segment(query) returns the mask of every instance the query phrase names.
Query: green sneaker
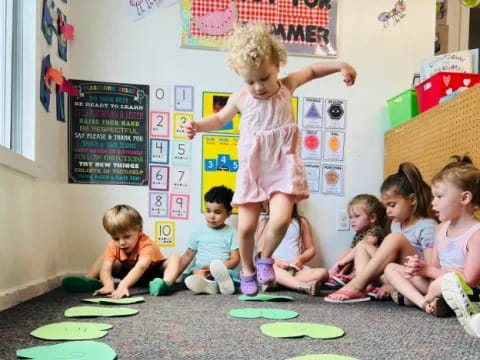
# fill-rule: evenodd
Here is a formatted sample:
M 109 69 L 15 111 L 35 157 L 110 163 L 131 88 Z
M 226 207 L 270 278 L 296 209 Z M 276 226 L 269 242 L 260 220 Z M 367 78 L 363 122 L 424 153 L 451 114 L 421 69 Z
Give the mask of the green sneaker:
M 149 291 L 150 295 L 155 296 L 168 294 L 169 290 L 169 286 L 167 282 L 164 280 L 160 278 L 154 278 L 153 280 L 149 282 Z
M 477 303 L 472 302 L 468 296 L 473 294 L 473 291 L 457 273 L 451 272 L 444 275 L 441 281 L 442 295 L 448 305 L 455 313 L 460 323 L 469 335 L 475 337 L 480 337 L 480 308 Z
M 103 286 L 101 282 L 97 279 L 87 277 L 83 276 L 66 276 L 62 282 L 62 286 L 65 291 L 73 293 L 86 292 L 93 292 L 99 289 Z

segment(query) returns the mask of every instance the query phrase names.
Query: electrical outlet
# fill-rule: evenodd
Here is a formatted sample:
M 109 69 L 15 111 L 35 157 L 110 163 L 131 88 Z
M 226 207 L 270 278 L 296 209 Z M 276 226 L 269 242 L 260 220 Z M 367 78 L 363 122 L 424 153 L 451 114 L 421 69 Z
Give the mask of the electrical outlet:
M 343 210 L 337 210 L 336 213 L 336 230 L 339 231 L 348 231 L 350 230 L 349 221 L 348 215 L 346 210 L 342 209 Z

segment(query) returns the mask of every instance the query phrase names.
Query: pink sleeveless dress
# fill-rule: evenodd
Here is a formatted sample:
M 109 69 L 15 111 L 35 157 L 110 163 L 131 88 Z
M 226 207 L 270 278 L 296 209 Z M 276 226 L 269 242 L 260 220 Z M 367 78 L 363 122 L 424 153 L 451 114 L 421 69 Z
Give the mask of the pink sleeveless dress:
M 248 203 L 257 203 L 269 200 L 274 193 L 279 192 L 294 195 L 296 202 L 309 197 L 308 185 L 304 165 L 300 155 L 301 147 L 301 136 L 300 131 L 294 120 L 291 101 L 291 94 L 285 86 L 279 82 L 280 87 L 277 93 L 265 100 L 255 99 L 251 94 L 247 93 L 240 123 L 240 137 L 238 145 L 239 169 L 236 178 L 236 187 L 232 203 L 234 207 Z

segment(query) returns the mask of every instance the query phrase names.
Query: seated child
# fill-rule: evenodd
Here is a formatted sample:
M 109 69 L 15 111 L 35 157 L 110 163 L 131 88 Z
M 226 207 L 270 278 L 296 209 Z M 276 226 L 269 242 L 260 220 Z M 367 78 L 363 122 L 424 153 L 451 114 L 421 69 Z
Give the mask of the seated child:
M 233 294 L 235 290 L 233 280 L 238 281 L 233 269 L 241 262 L 236 237 L 236 231 L 224 222 L 231 214 L 232 208 L 231 203 L 234 191 L 224 186 L 212 187 L 204 196 L 206 224 L 199 225 L 191 234 L 187 245 L 187 249 L 181 258 L 180 263 L 183 270 L 195 257 L 192 274 L 185 279 L 185 284 L 187 288 L 196 293 L 217 294 L 220 290 L 220 294 Z
M 355 247 L 361 240 L 377 247 L 380 245 L 387 233 L 386 228 L 387 217 L 385 207 L 375 196 L 367 194 L 361 194 L 354 197 L 349 203 L 347 208 L 352 229 L 356 232 L 352 241 L 350 248 L 343 251 L 336 262 L 332 266 L 329 270 L 330 279 L 324 284 L 328 287 L 344 286 L 354 276 L 354 267 Z
M 147 235 L 142 232 L 143 226 L 143 219 L 136 209 L 128 205 L 116 205 L 105 213 L 103 217 L 103 226 L 112 238 L 108 243 L 104 254 L 99 257 L 88 271 L 87 276 L 78 278 L 72 277 L 65 278 L 63 284 L 64 288 L 72 288 L 76 284 L 99 278 L 103 286 L 94 292 L 93 295 L 106 295 L 114 299 L 118 299 L 130 295 L 129 290 L 134 284 L 144 285 L 148 284 L 151 295 L 167 294 L 171 285 L 175 282 L 180 272 L 179 256 L 175 254 L 171 255 L 167 258 L 161 253 L 159 248 Z M 112 276 L 122 279 L 116 289 Z
M 322 283 L 328 279 L 328 273 L 326 269 L 316 268 L 310 268 L 304 265 L 315 256 L 315 248 L 310 224 L 306 218 L 298 214 L 297 206 L 295 203 L 292 210 L 291 220 L 287 231 L 283 239 L 273 254 L 275 278 L 276 283 L 285 287 L 306 293 L 313 296 L 319 295 Z M 257 240 L 257 250 L 260 254 L 263 248 L 265 231 L 268 226 L 269 218 L 268 216 L 259 222 L 256 238 Z

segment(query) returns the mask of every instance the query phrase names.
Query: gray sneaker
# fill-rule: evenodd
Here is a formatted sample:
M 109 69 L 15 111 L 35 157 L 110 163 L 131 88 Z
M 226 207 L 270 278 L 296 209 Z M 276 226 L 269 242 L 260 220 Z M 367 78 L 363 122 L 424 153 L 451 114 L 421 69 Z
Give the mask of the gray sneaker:
M 231 277 L 225 264 L 221 261 L 217 260 L 213 260 L 210 265 L 210 271 L 215 280 L 218 282 L 218 286 L 221 294 L 229 295 L 233 294 L 235 290 L 233 281 Z
M 212 281 L 198 275 L 190 275 L 185 279 L 185 283 L 186 287 L 195 293 L 200 294 L 209 294 L 213 295 L 218 293 L 218 286 L 216 281 Z

